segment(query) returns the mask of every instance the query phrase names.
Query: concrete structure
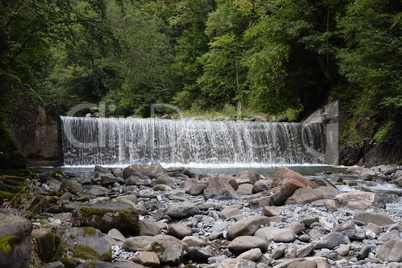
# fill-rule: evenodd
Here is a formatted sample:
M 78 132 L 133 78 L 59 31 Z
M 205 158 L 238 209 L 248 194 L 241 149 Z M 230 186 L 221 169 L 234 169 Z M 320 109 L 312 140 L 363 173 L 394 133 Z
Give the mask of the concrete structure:
M 24 89 L 18 101 L 18 106 L 10 120 L 10 124 L 12 127 L 13 136 L 19 145 L 20 150 L 27 158 L 29 166 L 53 166 L 62 165 L 63 161 L 61 134 L 61 125 L 60 118 L 50 107 L 46 105 L 32 89 Z
M 325 142 L 325 155 L 324 159 L 327 164 L 335 165 L 339 165 L 339 141 L 341 128 L 344 120 L 344 114 L 341 109 L 339 101 L 335 101 L 327 105 L 313 113 L 308 118 L 303 121 L 303 123 L 315 123 L 322 124 L 323 128 L 324 138 Z

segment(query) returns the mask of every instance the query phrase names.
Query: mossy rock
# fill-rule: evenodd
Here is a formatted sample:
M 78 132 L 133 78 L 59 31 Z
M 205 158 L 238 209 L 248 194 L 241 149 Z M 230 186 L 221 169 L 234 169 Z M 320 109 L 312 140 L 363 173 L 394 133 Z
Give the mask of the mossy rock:
M 8 236 L 0 237 L 0 252 L 6 255 L 7 255 L 12 251 L 13 247 L 13 246 L 17 241 L 18 243 L 18 239 L 16 236 L 12 235 L 10 236 Z
M 47 235 L 41 236 L 43 237 L 34 238 L 34 242 L 36 246 L 36 252 L 41 261 L 46 262 L 53 262 L 55 259 L 58 252 L 59 247 L 61 239 L 61 236 L 56 234 L 52 232 L 49 232 L 45 234 Z
M 85 206 L 80 207 L 73 212 L 73 225 L 81 227 L 93 227 L 100 230 L 105 233 L 114 228 L 118 229 L 121 233 L 128 235 L 139 235 L 140 227 L 138 219 L 138 213 L 130 206 L 125 204 L 115 203 L 103 203 L 101 204 L 96 204 Z

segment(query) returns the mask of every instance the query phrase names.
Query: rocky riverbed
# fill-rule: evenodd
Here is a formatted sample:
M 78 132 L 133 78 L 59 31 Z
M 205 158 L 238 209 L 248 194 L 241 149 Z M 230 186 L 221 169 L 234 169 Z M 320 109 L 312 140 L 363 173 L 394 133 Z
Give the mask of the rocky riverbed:
M 132 165 L 123 169 L 113 169 L 97 166 L 93 171 L 77 172 L 40 172 L 26 181 L 27 185 L 13 200 L 5 200 L 0 215 L 0 267 L 204 267 L 402 267 L 402 210 L 387 209 L 377 194 L 364 189 L 345 192 L 339 190 L 347 184 L 351 187 L 357 180 L 394 183 L 395 190 L 402 186 L 402 168 L 397 166 L 382 166 L 370 168 L 354 167 L 349 168 L 339 175 L 328 172 L 316 176 L 306 177 L 285 167 L 279 167 L 271 178 L 262 176 L 252 171 L 243 171 L 236 174 L 222 174 L 215 176 L 197 174 L 186 168 L 166 168 L 156 165 Z M 343 174 L 349 178 L 347 182 L 342 180 Z

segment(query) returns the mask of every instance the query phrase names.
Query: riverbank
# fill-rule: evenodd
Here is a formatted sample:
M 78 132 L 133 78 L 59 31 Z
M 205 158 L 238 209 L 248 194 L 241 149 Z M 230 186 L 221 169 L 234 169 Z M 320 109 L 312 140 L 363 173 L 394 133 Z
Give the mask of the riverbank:
M 0 255 L 2 265 L 31 263 L 31 267 L 185 267 L 302 267 L 385 267 L 399 267 L 402 260 L 402 243 L 400 234 L 402 230 L 402 211 L 388 208 L 384 205 L 394 200 L 398 202 L 402 178 L 402 169 L 397 166 L 381 166 L 368 169 L 356 167 L 346 169 L 322 171 L 304 176 L 287 168 L 278 168 L 273 172 L 263 176 L 254 171 L 238 171 L 234 174 L 221 174 L 195 171 L 184 168 L 163 168 L 159 165 L 141 166 L 134 165 L 126 168 L 106 168 L 98 166 L 89 171 L 41 172 L 37 178 L 28 180 L 28 187 L 19 195 L 18 209 L 12 209 L 12 202 L 3 204 L 1 234 L 3 240 Z M 380 192 L 367 191 L 369 187 L 385 184 L 394 184 L 394 198 L 385 201 Z M 15 228 L 16 221 L 21 222 L 19 229 Z

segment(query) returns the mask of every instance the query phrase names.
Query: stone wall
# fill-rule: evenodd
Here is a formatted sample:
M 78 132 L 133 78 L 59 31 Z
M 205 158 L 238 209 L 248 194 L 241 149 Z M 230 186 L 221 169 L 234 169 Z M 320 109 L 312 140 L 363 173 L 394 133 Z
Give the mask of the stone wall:
M 63 159 L 61 137 L 61 125 L 60 118 L 50 107 L 46 105 L 32 89 L 24 89 L 22 93 L 18 98 L 17 108 L 10 119 L 10 123 L 15 140 L 18 142 L 20 151 L 27 157 L 29 167 L 30 166 L 53 166 L 62 165 Z
M 335 165 L 339 165 L 339 141 L 341 129 L 342 125 L 344 121 L 345 115 L 339 101 L 335 101 L 327 105 L 316 111 L 303 121 L 303 123 L 313 123 L 322 124 L 324 136 L 325 151 L 325 155 L 324 160 L 327 164 Z

